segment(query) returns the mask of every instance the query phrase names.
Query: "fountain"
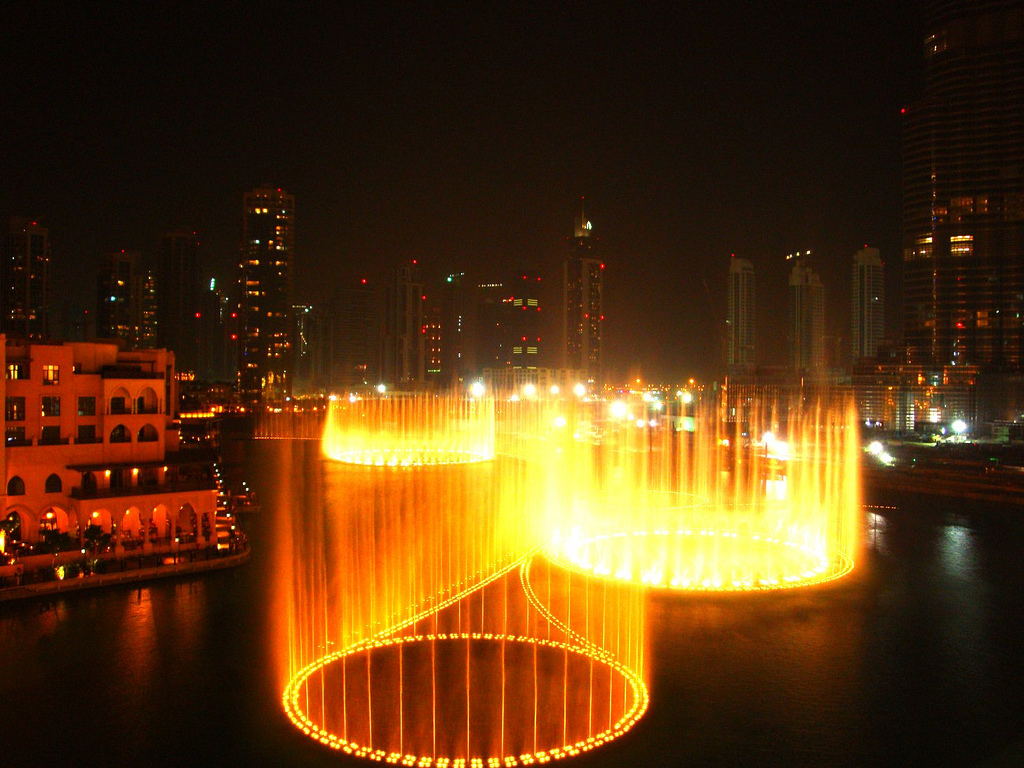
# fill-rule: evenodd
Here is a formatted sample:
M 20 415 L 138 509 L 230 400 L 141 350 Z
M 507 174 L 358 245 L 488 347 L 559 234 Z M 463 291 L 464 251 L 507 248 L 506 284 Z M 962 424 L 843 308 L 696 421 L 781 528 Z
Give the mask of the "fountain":
M 326 418 L 321 444 L 320 495 L 302 515 L 282 515 L 278 521 L 282 572 L 277 595 L 284 711 L 297 728 L 324 746 L 355 756 L 402 765 L 467 767 L 529 765 L 581 754 L 622 735 L 640 719 L 648 705 L 644 602 L 650 589 L 705 591 L 766 590 L 804 586 L 837 578 L 852 569 L 859 504 L 854 437 L 848 410 L 792 408 L 780 426 L 776 408 L 765 406 L 743 424 L 724 422 L 714 403 L 705 404 L 683 430 L 678 414 L 657 416 L 641 401 L 610 404 L 582 399 L 493 398 L 426 394 L 336 400 Z

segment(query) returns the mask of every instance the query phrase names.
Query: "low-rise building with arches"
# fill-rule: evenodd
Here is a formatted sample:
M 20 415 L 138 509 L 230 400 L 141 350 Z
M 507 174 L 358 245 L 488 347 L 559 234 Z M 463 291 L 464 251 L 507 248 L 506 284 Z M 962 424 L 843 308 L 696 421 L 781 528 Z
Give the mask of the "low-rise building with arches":
M 33 544 L 48 532 L 69 533 L 84 547 L 89 525 L 108 535 L 118 551 L 215 544 L 216 487 L 212 453 L 180 447 L 176 409 L 177 397 L 173 352 L 166 350 L 123 351 L 116 343 L 44 342 L 6 339 L 0 334 L 0 355 L 5 376 L 0 381 L 4 402 L 4 448 L 0 466 L 0 523 L 5 523 L 7 550 L 21 542 Z

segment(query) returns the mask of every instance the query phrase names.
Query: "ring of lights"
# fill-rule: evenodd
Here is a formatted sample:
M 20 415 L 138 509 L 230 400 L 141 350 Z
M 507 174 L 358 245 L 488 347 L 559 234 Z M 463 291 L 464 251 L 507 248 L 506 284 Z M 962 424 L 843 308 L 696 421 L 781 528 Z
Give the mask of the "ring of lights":
M 640 676 L 607 653 L 588 643 L 586 647 L 554 640 L 487 633 L 452 633 L 385 637 L 358 644 L 346 650 L 323 656 L 300 671 L 289 683 L 284 692 L 283 701 L 285 712 L 294 725 L 305 734 L 325 746 L 356 757 L 402 765 L 443 768 L 463 768 L 531 765 L 574 756 L 598 747 L 624 734 L 643 716 L 650 702 L 646 686 Z M 520 644 L 570 653 L 603 665 L 620 674 L 632 694 L 630 707 L 609 727 L 583 739 L 531 753 L 471 758 L 412 754 L 376 749 L 345 738 L 320 727 L 308 717 L 302 705 L 303 692 L 311 676 L 349 657 L 374 650 L 430 641 L 437 642 L 461 641 Z
M 493 454 L 447 449 L 423 448 L 397 448 L 338 451 L 329 455 L 331 459 L 340 463 L 355 465 L 383 467 L 412 467 L 435 466 L 478 463 L 488 461 L 494 458 Z
M 620 541 L 634 541 L 639 539 L 676 537 L 686 539 L 743 544 L 769 551 L 774 550 L 790 559 L 805 559 L 806 567 L 794 573 L 763 574 L 760 578 L 724 579 L 720 577 L 694 579 L 674 578 L 655 578 L 650 574 L 636 574 L 631 570 L 602 568 L 589 564 L 588 560 L 572 556 L 563 545 L 551 545 L 545 549 L 545 557 L 559 566 L 586 576 L 636 584 L 650 589 L 678 591 L 707 592 L 774 591 L 826 583 L 840 578 L 853 571 L 854 563 L 848 556 L 842 555 L 832 562 L 810 547 L 775 536 L 700 528 L 680 528 L 675 530 L 662 529 L 650 531 L 643 530 L 603 534 L 572 540 L 572 548 L 586 555 L 590 547 L 614 545 Z

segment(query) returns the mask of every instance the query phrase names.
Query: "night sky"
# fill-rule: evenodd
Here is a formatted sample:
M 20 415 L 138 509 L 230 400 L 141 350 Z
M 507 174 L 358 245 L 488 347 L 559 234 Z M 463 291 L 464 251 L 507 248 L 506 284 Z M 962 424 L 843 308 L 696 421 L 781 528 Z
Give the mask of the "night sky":
M 269 182 L 297 196 L 296 301 L 324 302 L 335 288 L 365 275 L 377 281 L 400 259 L 416 258 L 436 275 L 458 268 L 485 279 L 497 266 L 533 265 L 560 281 L 562 256 L 581 194 L 605 252 L 606 267 L 606 357 L 611 373 L 670 379 L 715 373 L 721 362 L 728 254 L 751 258 L 757 271 L 761 362 L 785 362 L 786 252 L 810 247 L 826 285 L 829 331 L 848 338 L 849 258 L 863 244 L 881 247 L 888 274 L 888 327 L 899 329 L 900 107 L 917 97 L 921 87 L 921 27 L 917 3 L 850 2 L 754 8 L 745 3 L 693 2 L 613 9 L 602 4 L 397 5 L 389 10 L 363 3 L 325 17 L 286 3 L 186 8 L 183 4 L 66 9 L 8 1 L 0 31 L 0 213 L 32 216 L 51 228 L 57 303 L 88 309 L 95 303 L 95 274 L 101 253 L 125 247 L 154 258 L 162 232 L 185 224 L 199 231 L 209 276 L 234 279 L 244 189 Z

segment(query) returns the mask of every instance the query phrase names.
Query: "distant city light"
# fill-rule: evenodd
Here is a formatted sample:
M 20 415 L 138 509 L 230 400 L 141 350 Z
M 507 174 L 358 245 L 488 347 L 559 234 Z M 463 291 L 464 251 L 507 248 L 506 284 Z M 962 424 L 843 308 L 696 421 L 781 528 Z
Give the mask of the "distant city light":
M 377 385 L 376 390 L 377 392 L 382 394 L 386 392 L 386 385 L 383 383 L 381 383 Z
M 879 456 L 883 451 L 883 446 L 881 442 L 876 440 L 871 442 L 868 447 L 868 452 L 875 456 Z
M 967 424 L 963 420 L 957 419 L 951 425 L 952 429 L 956 435 L 960 435 L 964 433 L 967 428 Z
M 625 402 L 621 401 L 613 401 L 610 406 L 610 413 L 613 418 L 621 419 L 626 417 L 627 413 L 627 407 Z
M 474 397 L 482 397 L 485 391 L 483 383 L 479 381 L 477 381 L 472 384 L 470 389 L 471 393 Z
M 560 393 L 560 388 L 556 385 L 552 385 L 550 388 L 550 392 L 552 395 L 556 395 Z
M 586 387 L 581 383 L 577 383 L 574 387 L 574 394 L 578 397 L 583 397 L 586 393 Z
M 534 397 L 536 394 L 536 386 L 531 383 L 527 383 L 523 388 L 523 392 L 524 396 L 529 397 Z

